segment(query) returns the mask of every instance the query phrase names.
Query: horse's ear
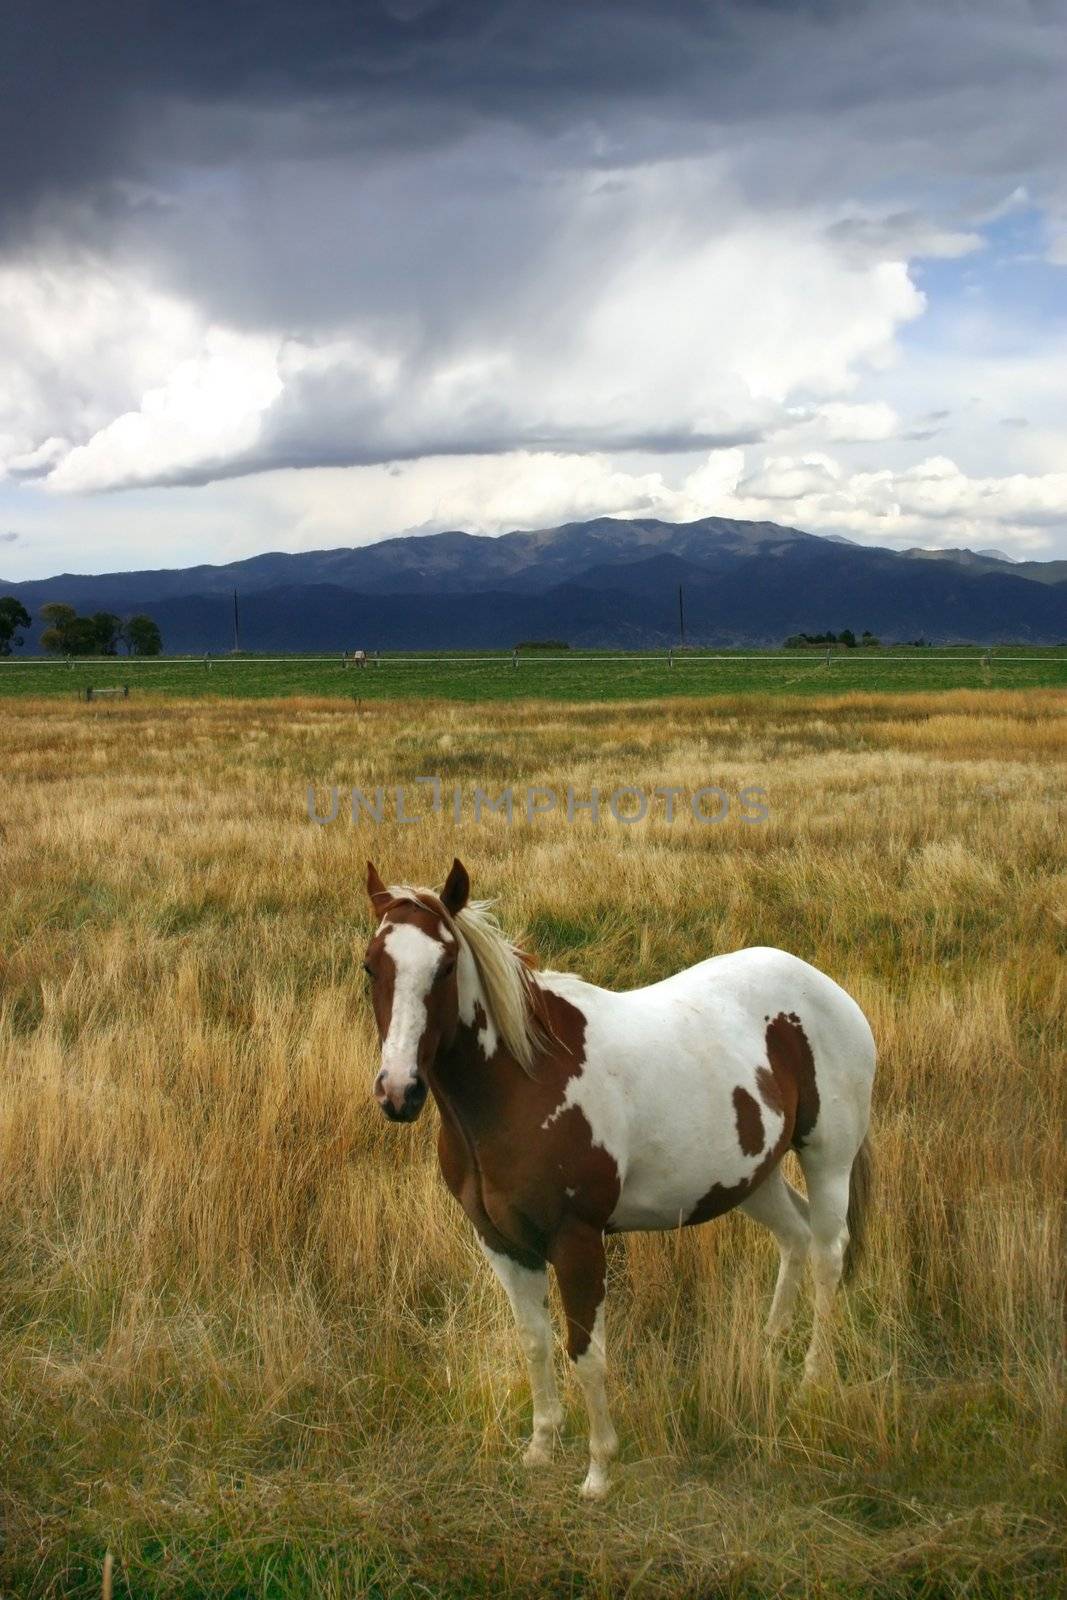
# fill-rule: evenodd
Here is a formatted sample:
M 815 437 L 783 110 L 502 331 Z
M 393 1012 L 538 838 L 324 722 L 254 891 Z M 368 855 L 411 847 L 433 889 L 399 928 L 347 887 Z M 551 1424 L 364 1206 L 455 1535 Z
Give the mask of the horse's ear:
M 373 862 L 367 861 L 367 890 L 373 907 L 380 914 L 384 912 L 391 898 Z
M 441 901 L 449 913 L 454 916 L 464 908 L 467 903 L 470 891 L 470 882 L 468 872 L 458 858 L 455 858 L 441 894 Z

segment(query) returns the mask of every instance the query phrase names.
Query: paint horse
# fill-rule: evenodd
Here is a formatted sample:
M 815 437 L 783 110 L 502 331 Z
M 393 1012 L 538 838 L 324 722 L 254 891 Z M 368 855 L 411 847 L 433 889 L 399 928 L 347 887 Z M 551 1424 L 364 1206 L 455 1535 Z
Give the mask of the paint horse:
M 567 1347 L 589 1411 L 590 1461 L 582 1495 L 602 1499 L 617 1444 L 605 1390 L 605 1234 L 699 1224 L 736 1207 L 771 1229 L 780 1249 L 780 1265 L 768 1322 L 770 1336 L 787 1325 L 806 1259 L 812 1259 L 816 1322 L 804 1368 L 809 1381 L 833 1370 L 828 1336 L 834 1291 L 861 1241 L 869 1174 L 867 1131 L 876 1048 L 859 1005 L 826 975 L 776 948 L 753 948 L 713 958 L 648 987 L 617 994 L 563 973 L 541 971 L 503 935 L 485 902 L 470 903 L 468 872 L 455 860 L 440 896 L 426 889 L 386 886 L 368 863 L 368 890 L 377 924 L 364 960 L 382 1049 L 374 1093 L 384 1113 L 395 1122 L 413 1122 L 431 1092 L 440 1111 L 438 1153 L 444 1180 L 467 1214 L 511 1302 L 528 1363 L 533 1399 L 533 1433 L 524 1458 L 530 1466 L 547 1462 L 562 1415 L 556 1387 L 547 1299 L 547 1265 L 555 1269 L 566 1318 Z M 784 1177 L 780 1163 L 790 1147 L 797 1152 L 807 1188 L 806 1200 Z

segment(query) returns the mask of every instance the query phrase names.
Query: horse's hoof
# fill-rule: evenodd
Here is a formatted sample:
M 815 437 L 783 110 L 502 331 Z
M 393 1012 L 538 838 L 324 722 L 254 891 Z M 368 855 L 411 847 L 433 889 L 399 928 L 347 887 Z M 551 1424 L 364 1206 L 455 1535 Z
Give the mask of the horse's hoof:
M 810 1400 L 830 1393 L 836 1385 L 837 1375 L 833 1368 L 820 1367 L 812 1370 L 805 1369 L 799 1383 L 797 1393 L 802 1400 Z
M 580 1490 L 580 1498 L 585 1501 L 592 1502 L 602 1502 L 607 1498 L 609 1490 L 609 1482 L 606 1474 L 600 1468 L 591 1466 Z
M 550 1465 L 552 1461 L 552 1452 L 551 1445 L 534 1439 L 530 1441 L 522 1455 L 523 1464 L 529 1468 L 538 1468 Z

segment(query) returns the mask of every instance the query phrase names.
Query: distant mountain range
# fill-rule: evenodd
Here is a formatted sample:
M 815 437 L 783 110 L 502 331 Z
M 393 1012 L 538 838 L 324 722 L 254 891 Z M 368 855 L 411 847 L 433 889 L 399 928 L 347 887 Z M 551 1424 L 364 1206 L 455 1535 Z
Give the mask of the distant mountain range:
M 727 646 L 779 644 L 790 633 L 868 629 L 889 642 L 922 637 L 938 642 L 1067 643 L 1067 561 L 1014 561 L 992 550 L 888 550 L 777 525 L 709 518 L 685 524 L 603 518 L 492 538 L 458 531 L 387 539 L 372 545 L 295 554 L 272 552 L 225 565 L 55 577 L 0 585 L 0 595 L 16 595 L 35 619 L 25 648 L 38 648 L 40 606 L 49 601 L 65 601 L 81 611 L 148 612 L 160 625 L 167 651 L 227 651 L 233 644 L 233 590 L 239 593 L 242 648 L 261 651 L 510 647 L 521 640 L 551 637 L 579 646 L 653 647 L 678 641 L 678 587 L 683 587 L 687 643 Z

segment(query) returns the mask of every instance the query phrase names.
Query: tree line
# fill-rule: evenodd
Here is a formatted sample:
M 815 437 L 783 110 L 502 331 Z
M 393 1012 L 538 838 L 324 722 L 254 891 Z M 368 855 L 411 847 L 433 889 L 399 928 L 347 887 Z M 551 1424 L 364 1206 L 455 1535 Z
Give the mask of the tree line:
M 784 642 L 783 648 L 794 649 L 812 646 L 841 645 L 847 648 L 868 647 L 880 646 L 881 640 L 868 630 L 864 630 L 858 640 L 852 629 L 846 628 L 837 633 L 829 632 L 815 634 L 811 633 L 800 633 L 789 636 Z
M 40 618 L 46 625 L 40 640 L 42 649 L 57 656 L 117 656 L 122 648 L 129 656 L 156 656 L 162 652 L 162 637 L 158 626 L 149 615 L 137 614 L 125 618 L 103 611 L 81 616 L 70 605 L 54 602 L 41 606 Z M 9 655 L 24 642 L 21 630 L 31 627 L 31 615 L 16 597 L 0 597 L 0 657 Z

